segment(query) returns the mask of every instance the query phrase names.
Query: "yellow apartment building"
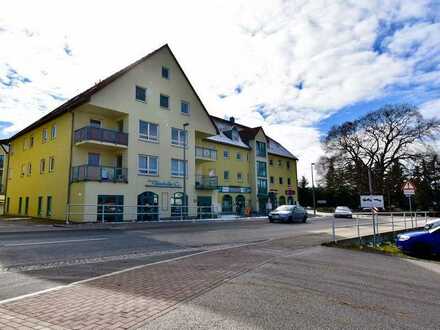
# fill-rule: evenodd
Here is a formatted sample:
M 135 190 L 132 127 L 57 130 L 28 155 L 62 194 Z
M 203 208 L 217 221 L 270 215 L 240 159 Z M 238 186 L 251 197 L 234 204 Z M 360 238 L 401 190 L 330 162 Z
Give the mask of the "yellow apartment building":
M 234 118 L 222 119 L 209 114 L 168 45 L 165 45 L 76 96 L 7 140 L 8 161 L 5 170 L 5 214 L 18 215 L 74 221 L 146 221 L 162 219 L 215 217 L 224 214 L 250 214 L 263 213 L 279 204 L 294 204 L 297 200 L 297 158 L 277 142 L 266 135 L 261 127 L 252 128 L 236 123 Z
M 8 149 L 7 145 L 7 141 L 0 141 L 0 214 L 4 214 L 5 193 L 6 188 L 5 183 L 6 185 L 6 170 L 5 170 L 7 166 L 7 153 Z

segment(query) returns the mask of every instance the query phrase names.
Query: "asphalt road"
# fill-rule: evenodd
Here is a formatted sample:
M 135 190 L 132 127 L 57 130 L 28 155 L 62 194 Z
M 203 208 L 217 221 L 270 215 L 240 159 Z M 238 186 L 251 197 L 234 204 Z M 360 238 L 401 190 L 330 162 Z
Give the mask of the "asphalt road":
M 329 218 L 319 218 L 304 224 L 271 224 L 266 221 L 232 222 L 224 222 L 204 224 L 166 225 L 153 228 L 114 229 L 57 231 L 16 233 L 0 233 L 0 300 L 11 298 L 127 268 L 219 247 L 262 241 L 275 238 L 316 233 L 329 230 Z
M 440 277 L 440 264 L 431 262 L 392 257 L 376 254 L 359 252 L 343 249 L 318 246 L 297 250 L 291 245 L 292 250 L 290 254 L 267 263 L 240 276 L 230 280 L 196 298 L 180 304 L 173 310 L 152 320 L 145 325 L 144 329 L 324 329 L 439 329 L 440 319 L 440 291 L 438 285 Z

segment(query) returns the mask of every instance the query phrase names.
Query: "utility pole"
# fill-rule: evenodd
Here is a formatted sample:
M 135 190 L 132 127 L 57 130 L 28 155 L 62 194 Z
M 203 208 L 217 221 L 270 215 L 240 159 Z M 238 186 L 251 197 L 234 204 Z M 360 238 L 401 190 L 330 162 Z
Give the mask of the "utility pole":
M 189 125 L 189 123 L 184 123 L 183 126 L 184 137 L 183 152 L 183 163 L 184 167 L 183 180 L 183 203 L 182 201 L 183 213 L 181 210 L 181 214 L 185 214 L 184 212 L 186 211 L 186 215 L 188 211 L 187 202 L 186 182 L 187 171 L 186 156 L 187 140 L 188 142 L 187 131 L 186 129 Z
M 314 178 L 313 167 L 315 164 L 316 163 L 311 163 L 311 170 L 312 186 L 312 191 L 313 201 L 313 205 L 314 215 L 316 215 L 316 198 L 315 193 Z

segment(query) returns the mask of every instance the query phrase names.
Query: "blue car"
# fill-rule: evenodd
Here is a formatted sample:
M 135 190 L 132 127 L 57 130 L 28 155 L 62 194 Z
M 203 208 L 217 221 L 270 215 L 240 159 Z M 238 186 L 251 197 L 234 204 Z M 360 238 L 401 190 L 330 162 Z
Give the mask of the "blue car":
M 440 255 L 440 220 L 433 220 L 435 221 L 428 222 L 422 230 L 415 231 L 397 235 L 397 247 L 403 252 L 412 255 L 422 255 L 426 256 L 433 255 Z

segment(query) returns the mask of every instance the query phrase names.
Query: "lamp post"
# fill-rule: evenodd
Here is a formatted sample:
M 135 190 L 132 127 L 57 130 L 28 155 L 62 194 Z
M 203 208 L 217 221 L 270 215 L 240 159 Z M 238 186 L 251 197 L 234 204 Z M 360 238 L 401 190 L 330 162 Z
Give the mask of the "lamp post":
M 313 205 L 314 215 L 316 215 L 316 200 L 315 193 L 314 178 L 313 167 L 315 164 L 316 163 L 311 163 L 311 170 L 312 186 L 312 191 L 313 201 Z
M 183 126 L 184 137 L 183 152 L 183 162 L 184 166 L 183 181 L 183 205 L 183 210 L 187 212 L 188 211 L 187 204 L 186 182 L 187 168 L 186 160 L 186 156 L 187 140 L 188 140 L 187 135 L 187 131 L 186 129 L 189 125 L 189 123 L 184 123 Z

